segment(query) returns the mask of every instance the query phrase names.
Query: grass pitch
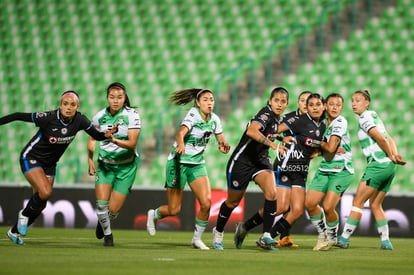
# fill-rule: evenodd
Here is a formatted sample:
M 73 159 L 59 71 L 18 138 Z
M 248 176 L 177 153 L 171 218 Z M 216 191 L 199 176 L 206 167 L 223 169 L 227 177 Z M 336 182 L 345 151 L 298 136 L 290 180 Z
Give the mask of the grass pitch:
M 406 238 L 391 238 L 395 250 L 387 251 L 379 250 L 379 237 L 352 237 L 349 249 L 332 248 L 329 252 L 313 252 L 312 248 L 316 242 L 316 236 L 302 235 L 292 235 L 299 248 L 282 248 L 278 251 L 265 251 L 255 246 L 255 240 L 260 236 L 256 233 L 251 233 L 247 237 L 241 250 L 234 247 L 232 233 L 225 233 L 224 251 L 211 250 L 207 251 L 196 250 L 191 247 L 192 232 L 175 232 L 159 231 L 155 237 L 149 237 L 145 231 L 127 230 L 113 230 L 115 247 L 104 247 L 102 240 L 96 240 L 93 229 L 30 228 L 24 246 L 15 245 L 6 238 L 7 227 L 0 227 L 0 274 L 143 274 L 255 274 L 280 274 L 293 272 L 300 274 L 414 274 L 414 239 Z M 204 242 L 211 247 L 211 232 L 206 232 L 203 237 Z

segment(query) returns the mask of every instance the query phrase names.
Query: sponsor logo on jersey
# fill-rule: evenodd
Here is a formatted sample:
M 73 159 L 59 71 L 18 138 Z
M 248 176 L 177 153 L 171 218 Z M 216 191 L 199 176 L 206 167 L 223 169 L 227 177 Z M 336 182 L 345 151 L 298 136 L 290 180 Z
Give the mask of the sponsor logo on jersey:
M 52 144 L 67 144 L 71 143 L 74 138 L 75 138 L 75 136 L 65 137 L 56 137 L 50 136 L 48 139 L 49 143 Z

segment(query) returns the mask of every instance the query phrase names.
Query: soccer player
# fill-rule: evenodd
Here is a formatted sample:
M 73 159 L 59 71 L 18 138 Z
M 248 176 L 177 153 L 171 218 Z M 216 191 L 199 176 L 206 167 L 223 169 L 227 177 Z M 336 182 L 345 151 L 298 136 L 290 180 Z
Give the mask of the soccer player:
M 407 164 L 398 153 L 395 143 L 391 136 L 388 134 L 382 121 L 375 111 L 369 110 L 371 99 L 370 93 L 366 90 L 359 90 L 354 93 L 352 97 L 352 108 L 355 114 L 359 115 L 359 126 L 358 137 L 362 149 L 368 163 L 364 174 L 361 179 L 352 204 L 352 208 L 343 230 L 342 234 L 338 239 L 337 246 L 344 248 L 348 248 L 350 243 L 349 239 L 359 224 L 362 216 L 362 211 L 365 201 L 370 200 L 370 208 L 375 218 L 378 231 L 381 239 L 380 248 L 386 250 L 392 250 L 393 247 L 389 239 L 389 230 L 387 218 L 382 206 L 386 194 L 389 190 L 396 171 L 396 164 L 401 165 Z
M 156 221 L 168 216 L 174 216 L 180 213 L 184 187 L 187 182 L 200 205 L 200 209 L 196 216 L 195 223 L 195 229 L 192 241 L 192 246 L 197 249 L 206 250 L 210 249 L 202 242 L 202 235 L 208 223 L 211 201 L 211 189 L 204 158 L 204 152 L 213 133 L 218 141 L 218 148 L 220 152 L 227 154 L 230 149 L 230 145 L 225 140 L 220 119 L 217 115 L 213 113 L 215 99 L 212 91 L 205 89 L 188 89 L 175 92 L 169 100 L 176 105 L 185 105 L 193 101 L 194 105 L 187 113 L 176 135 L 176 140 L 168 157 L 166 168 L 166 177 L 165 186 L 167 190 L 168 205 L 162 205 L 155 209 L 148 210 L 147 225 L 147 232 L 153 237 L 156 233 Z
M 290 235 L 290 228 L 302 215 L 304 211 L 306 181 L 307 177 L 310 160 L 316 156 L 318 152 L 325 128 L 324 117 L 324 110 L 325 106 L 323 97 L 317 93 L 313 93 L 308 95 L 306 103 L 307 113 L 297 116 L 293 116 L 283 119 L 283 123 L 279 124 L 278 131 L 283 132 L 287 131 L 296 139 L 296 143 L 292 143 L 286 153 L 277 155 L 273 166 L 276 176 L 276 185 L 281 188 L 276 190 L 282 194 L 278 196 L 282 201 L 279 207 L 279 201 L 276 215 L 284 214 L 271 229 L 270 233 L 272 239 L 280 235 L 279 245 L 287 247 L 296 247 Z M 239 223 L 236 229 L 234 240 L 237 248 L 241 248 L 243 242 L 249 230 L 263 222 L 262 213 L 261 209 L 244 223 Z M 256 244 L 261 246 L 260 241 Z
M 55 110 L 45 112 L 25 113 L 14 113 L 0 118 L 0 126 L 15 120 L 34 123 L 39 129 L 23 149 L 20 156 L 20 167 L 25 177 L 32 187 L 33 193 L 25 208 L 19 211 L 17 222 L 7 233 L 8 238 L 14 243 L 18 245 L 25 245 L 22 237 L 26 236 L 29 227 L 43 211 L 47 204 L 47 201 L 52 194 L 54 181 L 56 173 L 56 164 L 76 135 L 77 131 L 84 130 L 96 140 L 106 140 L 113 141 L 113 135 L 117 130 L 119 125 L 114 125 L 114 127 L 104 133 L 96 130 L 88 119 L 78 111 L 80 104 L 79 97 L 77 93 L 73 91 L 66 91 L 61 95 L 59 108 Z
M 98 161 L 97 169 L 93 159 L 96 145 L 96 141 L 93 137 L 89 137 L 87 146 L 88 158 L 88 169 L 89 175 L 95 175 L 96 209 L 98 219 L 98 223 L 96 229 L 96 237 L 100 239 L 104 238 L 104 246 L 113 246 L 113 237 L 111 227 L 111 222 L 117 218 L 129 194 L 137 173 L 138 159 L 136 148 L 140 132 L 141 124 L 140 117 L 136 110 L 131 106 L 125 87 L 122 83 L 115 82 L 109 85 L 106 90 L 107 101 L 109 106 L 101 110 L 93 117 L 92 122 L 95 128 L 103 133 L 118 123 L 118 130 L 114 136 L 112 142 L 104 141 L 100 143 Z
M 321 251 L 329 250 L 337 241 L 337 235 L 339 220 L 339 216 L 335 209 L 340 200 L 341 196 L 352 182 L 354 171 L 352 164 L 352 156 L 350 139 L 347 119 L 340 114 L 343 108 L 343 97 L 335 92 L 326 97 L 327 127 L 325 131 L 321 146 L 323 158 L 317 171 L 315 176 L 307 189 L 305 202 L 305 206 L 310 217 L 311 222 L 315 227 L 319 235 L 318 240 L 313 249 L 315 251 Z M 323 198 L 322 209 L 319 205 Z
M 263 234 L 258 241 L 264 249 L 275 250 L 273 246 L 275 242 L 270 236 L 270 232 L 276 211 L 276 191 L 275 180 L 271 162 L 269 155 L 269 148 L 282 152 L 287 148 L 274 142 L 278 137 L 278 125 L 281 115 L 288 104 L 288 91 L 284 88 L 278 87 L 273 89 L 267 102 L 266 106 L 261 109 L 250 121 L 237 146 L 229 160 L 226 168 L 227 184 L 227 198 L 221 205 L 216 225 L 213 229 L 213 249 L 223 250 L 224 228 L 232 212 L 239 204 L 245 193 L 249 183 L 253 180 L 261 189 L 265 198 L 263 214 Z M 293 137 L 287 137 L 285 141 L 290 142 Z

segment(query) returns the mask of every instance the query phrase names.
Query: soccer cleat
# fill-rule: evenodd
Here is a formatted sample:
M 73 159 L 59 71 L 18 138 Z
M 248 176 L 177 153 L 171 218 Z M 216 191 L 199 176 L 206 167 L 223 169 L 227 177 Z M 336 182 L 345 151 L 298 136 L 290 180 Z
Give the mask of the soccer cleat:
M 209 247 L 206 246 L 201 239 L 194 239 L 193 238 L 192 243 L 193 248 L 194 248 L 202 250 L 209 250 Z
M 11 228 L 7 233 L 8 238 L 14 243 L 18 245 L 25 245 L 24 241 L 20 238 L 20 234 L 11 232 Z
M 25 236 L 26 236 L 28 228 L 28 224 L 29 218 L 25 216 L 22 214 L 23 210 L 23 209 L 19 211 L 18 216 L 17 229 L 20 235 L 24 237 Z
M 104 241 L 103 245 L 106 246 L 114 246 L 113 237 L 113 235 L 111 234 L 109 235 L 105 235 L 104 237 Z
M 322 249 L 319 250 L 325 251 L 329 250 L 331 248 L 335 245 L 337 244 L 337 240 L 335 239 L 331 240 L 327 240 L 327 246 Z
M 380 249 L 385 250 L 393 250 L 393 247 L 390 241 L 388 240 L 383 240 L 385 241 L 381 241 Z
M 350 243 L 349 239 L 345 238 L 341 236 L 339 236 L 337 242 L 335 246 L 345 249 L 349 248 L 349 241 Z
M 146 227 L 147 231 L 150 236 L 155 236 L 156 234 L 156 229 L 155 225 L 156 221 L 155 216 L 155 210 L 151 209 L 147 211 L 147 222 Z
M 262 237 L 256 241 L 256 245 L 263 249 L 268 250 L 274 250 L 272 251 L 280 250 L 274 246 L 278 245 L 277 244 L 277 243 L 274 239 L 267 237 Z
M 102 239 L 104 237 L 104 233 L 101 224 L 100 226 L 99 220 L 96 227 L 96 229 L 95 234 L 96 232 L 96 238 L 98 239 Z
M 324 237 L 319 237 L 316 244 L 313 248 L 313 251 L 325 251 L 329 249 L 328 246 L 328 239 L 327 241 L 326 236 L 322 236 Z
M 284 237 L 278 241 L 278 244 L 283 247 L 298 247 L 298 245 L 293 243 L 293 240 L 289 235 Z
M 213 243 L 213 248 L 217 250 L 222 250 L 224 249 L 223 244 L 223 240 L 224 234 L 223 232 L 219 232 L 215 229 L 217 228 L 215 226 L 213 229 L 213 238 L 212 245 Z
M 234 237 L 234 241 L 236 248 L 241 249 L 243 242 L 248 233 L 249 232 L 245 229 L 244 224 L 245 223 L 241 222 L 239 224 L 238 222 L 236 229 Z

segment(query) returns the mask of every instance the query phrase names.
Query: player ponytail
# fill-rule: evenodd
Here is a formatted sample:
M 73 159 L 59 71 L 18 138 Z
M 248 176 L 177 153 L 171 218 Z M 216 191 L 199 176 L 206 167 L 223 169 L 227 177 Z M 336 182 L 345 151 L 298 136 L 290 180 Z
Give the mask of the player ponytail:
M 185 105 L 192 101 L 194 101 L 194 105 L 197 100 L 199 100 L 200 96 L 205 93 L 212 93 L 212 91 L 205 89 L 196 88 L 192 88 L 190 89 L 186 89 L 177 91 L 172 94 L 173 95 L 167 100 L 175 105 Z

